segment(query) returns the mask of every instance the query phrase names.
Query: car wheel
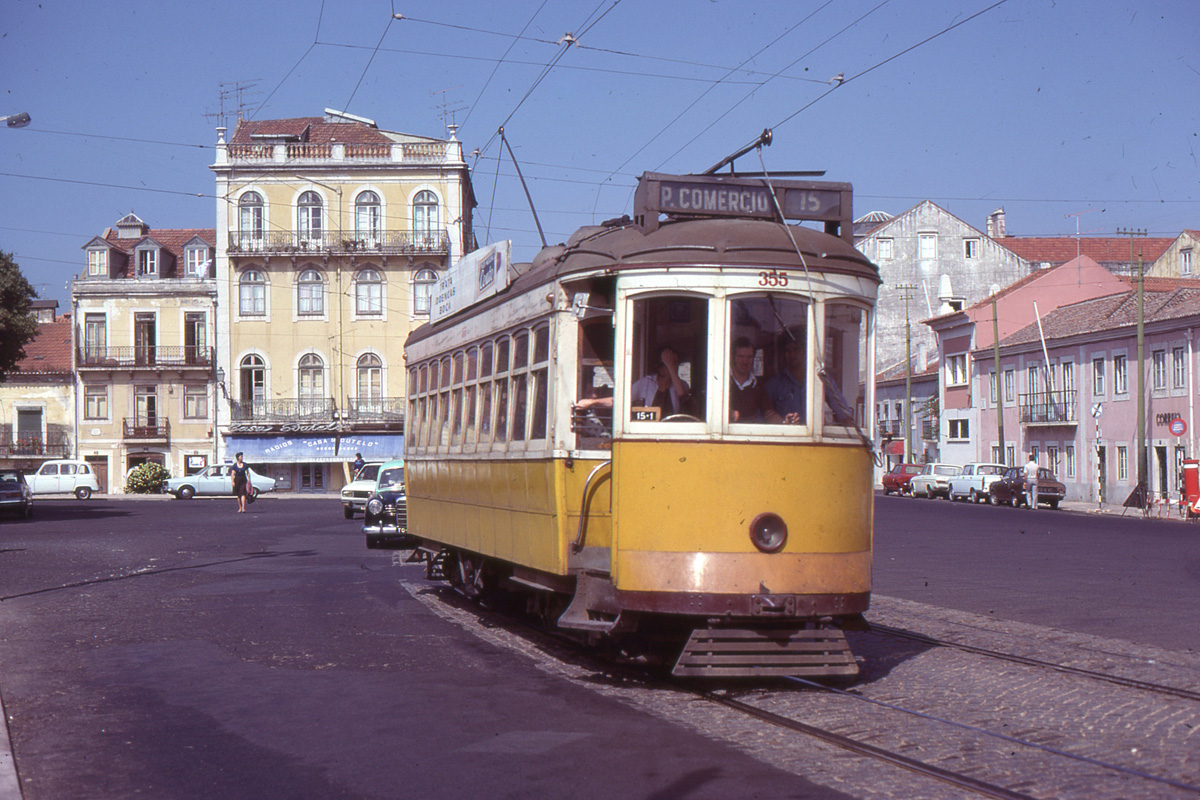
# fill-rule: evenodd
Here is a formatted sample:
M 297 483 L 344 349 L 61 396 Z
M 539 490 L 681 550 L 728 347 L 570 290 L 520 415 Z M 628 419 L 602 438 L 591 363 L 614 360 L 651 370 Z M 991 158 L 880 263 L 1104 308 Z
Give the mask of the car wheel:
M 935 499 L 936 495 L 931 485 L 927 485 L 925 492 L 926 499 L 932 500 Z
M 998 495 L 993 493 L 994 494 L 990 494 L 990 501 L 993 506 L 999 506 L 1002 504 L 1001 500 Z
M 886 496 L 890 496 L 891 492 L 891 490 L 886 486 L 883 487 L 883 488 L 885 495 Z
M 980 502 L 979 494 L 975 489 L 971 489 L 969 493 L 969 498 L 970 502 L 976 504 Z
M 192 499 L 195 493 L 193 487 L 184 485 L 177 491 L 177 499 L 188 500 Z
M 78 487 L 75 491 L 75 496 L 80 500 L 86 500 L 90 497 L 91 493 L 91 489 L 88 487 Z
M 344 514 L 344 518 L 348 520 L 354 518 L 354 512 L 353 507 L 347 506 L 343 508 Z
M 1053 499 L 1048 502 L 1050 508 L 1055 510 L 1058 508 L 1059 502 L 1057 499 Z

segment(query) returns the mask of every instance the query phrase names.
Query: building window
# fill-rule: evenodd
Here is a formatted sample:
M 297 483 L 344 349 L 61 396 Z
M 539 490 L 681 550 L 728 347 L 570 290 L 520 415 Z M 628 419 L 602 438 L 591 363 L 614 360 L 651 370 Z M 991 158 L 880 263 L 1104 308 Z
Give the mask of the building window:
M 425 268 L 417 271 L 414 276 L 413 296 L 414 306 L 414 313 L 420 315 L 426 315 L 430 313 L 432 292 L 437 279 L 437 273 L 431 269 Z
M 918 258 L 922 260 L 929 260 L 937 258 L 937 233 L 920 233 L 918 236 Z
M 355 286 L 355 295 L 356 313 L 361 316 L 369 315 L 374 316 L 382 315 L 383 309 L 382 293 L 383 285 L 381 273 L 373 269 L 364 269 L 357 276 Z
M 965 440 L 969 439 L 969 420 L 965 419 L 952 419 L 948 421 L 949 423 L 949 439 L 956 440 Z
M 1012 465 L 1016 463 L 1015 454 L 1015 445 L 1008 445 L 1006 448 L 1006 459 L 1005 464 Z
M 239 398 L 242 403 L 251 404 L 256 415 L 266 410 L 259 408 L 265 404 L 265 362 L 259 355 L 251 354 L 243 358 L 240 364 L 240 375 Z
M 155 277 L 158 273 L 158 254 L 156 249 L 144 249 L 137 252 L 137 277 Z
M 88 363 L 98 363 L 98 361 L 107 357 L 106 348 L 106 314 L 85 314 L 84 323 L 84 360 Z
M 1186 349 L 1182 347 L 1174 347 L 1172 351 L 1172 386 L 1176 389 L 1186 389 L 1187 373 Z
M 362 404 L 366 402 L 377 401 L 383 397 L 382 382 L 382 361 L 377 354 L 367 353 L 358 359 L 356 368 L 357 376 L 357 397 L 359 404 L 359 411 L 363 410 Z
M 1124 481 L 1128 480 L 1128 448 L 1124 445 L 1117 445 L 1117 480 Z
M 1076 470 L 1077 470 L 1075 449 L 1074 445 L 1067 445 L 1065 449 L 1066 457 L 1066 477 L 1073 480 L 1076 476 Z
M 1005 402 L 1012 403 L 1015 399 L 1015 370 L 1005 370 L 1003 378 L 1004 382 L 1004 398 Z
M 138 386 L 134 388 L 135 412 L 135 423 L 136 427 L 155 428 L 159 425 L 157 411 L 157 386 Z
M 964 239 L 964 258 L 969 259 L 977 259 L 979 256 L 979 250 L 980 240 L 976 238 Z
M 325 396 L 324 365 L 322 360 L 318 355 L 310 353 L 301 357 L 298 367 L 298 394 L 301 406 L 301 413 L 312 413 L 318 409 L 312 406 L 318 403 L 323 403 Z M 307 403 L 309 407 L 305 408 Z
M 356 238 L 370 246 L 376 246 L 381 238 L 381 207 L 378 195 L 370 190 L 359 193 L 355 201 L 355 232 Z
M 414 239 L 421 240 L 429 239 L 438 234 L 440 227 L 440 216 L 437 196 L 431 191 L 425 190 L 420 192 L 414 197 L 412 209 L 413 229 Z
M 1046 449 L 1047 453 L 1048 466 L 1052 472 L 1057 473 L 1059 468 L 1059 452 L 1057 446 L 1048 445 Z
M 204 278 L 208 278 L 211 261 L 207 248 L 194 247 L 186 250 L 186 274 L 191 277 Z
M 1114 394 L 1120 395 L 1128 393 L 1127 380 L 1127 357 L 1124 355 L 1114 355 L 1113 359 L 1114 369 Z
M 962 386 L 967 384 L 968 380 L 966 360 L 966 353 L 947 356 L 946 372 L 947 386 Z
M 1192 273 L 1192 248 L 1182 249 L 1180 253 L 1180 260 L 1181 276 L 1190 276 Z
M 894 240 L 890 238 L 882 238 L 877 240 L 877 256 L 879 260 L 892 260 L 894 257 Z
M 1062 388 L 1067 391 L 1075 390 L 1074 366 L 1073 362 L 1067 361 L 1061 364 L 1062 382 Z
M 320 196 L 315 191 L 305 191 L 298 200 L 298 220 L 297 229 L 301 243 L 319 244 L 323 238 L 323 204 Z
M 318 316 L 324 314 L 324 285 L 322 277 L 316 270 L 310 269 L 301 272 L 297 280 L 298 304 L 298 314 L 305 316 Z
M 1027 392 L 1032 393 L 1039 392 L 1043 387 L 1039 387 L 1039 383 L 1038 379 L 1039 373 L 1039 369 L 1038 365 L 1032 365 L 1027 368 Z
M 264 235 L 264 205 L 262 197 L 257 192 L 247 192 L 240 197 L 238 203 L 238 226 L 239 244 L 245 248 L 254 248 L 260 246 Z
M 991 458 L 994 463 L 1003 463 L 1003 448 L 998 445 L 992 445 L 991 450 Z
M 265 316 L 265 278 L 263 273 L 253 270 L 248 270 L 241 275 L 239 282 L 239 314 L 243 316 Z
M 1167 381 L 1166 358 L 1166 350 L 1156 350 L 1152 352 L 1151 376 L 1152 380 L 1152 390 L 1165 390 Z
M 84 418 L 90 420 L 105 420 L 109 418 L 108 403 L 108 385 L 84 385 Z
M 183 391 L 184 409 L 183 417 L 187 419 L 206 419 L 208 415 L 208 407 L 207 386 L 185 386 Z
M 108 254 L 107 250 L 90 250 L 87 252 L 88 268 L 88 277 L 108 277 Z
M 1093 358 L 1092 392 L 1093 396 L 1104 396 L 1106 390 L 1105 379 L 1105 361 L 1103 357 Z
M 997 402 L 997 380 L 996 371 L 989 372 L 989 395 L 990 401 L 994 406 Z

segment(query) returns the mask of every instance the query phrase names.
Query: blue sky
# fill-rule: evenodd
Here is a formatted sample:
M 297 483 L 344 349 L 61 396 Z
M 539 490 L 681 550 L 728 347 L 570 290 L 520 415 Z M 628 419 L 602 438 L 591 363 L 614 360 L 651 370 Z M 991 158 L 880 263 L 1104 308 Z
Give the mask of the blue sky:
M 441 2 L 386 0 L 179 3 L 112 0 L 0 0 L 0 114 L 28 111 L 34 122 L 25 129 L 0 129 L 0 250 L 11 252 L 40 294 L 68 307 L 69 282 L 83 267 L 81 246 L 131 210 L 157 228 L 211 227 L 216 216 L 211 165 L 222 85 L 243 84 L 246 115 L 258 119 L 320 115 L 327 106 L 371 118 L 387 129 L 443 137 L 449 108 L 474 169 L 479 240 L 514 239 L 516 258 L 529 259 L 540 245 L 521 187 L 494 134 L 501 124 L 523 168 L 550 242 L 562 241 L 578 226 L 628 213 L 636 176 L 645 171 L 700 172 L 771 127 L 775 142 L 762 153 L 768 170 L 826 170 L 828 179 L 853 183 L 856 215 L 879 209 L 895 214 L 929 198 L 980 229 L 992 209 L 1006 207 L 1009 233 L 1111 235 L 1118 227 L 1146 229 L 1159 237 L 1200 226 L 1200 131 L 1195 100 L 1200 94 L 1200 56 L 1193 45 L 1200 9 L 1194 1 L 976 0 L 931 3 L 926 0 L 680 0 Z M 758 157 L 750 153 L 738 166 L 759 170 Z M 558 43 L 570 31 L 578 45 Z

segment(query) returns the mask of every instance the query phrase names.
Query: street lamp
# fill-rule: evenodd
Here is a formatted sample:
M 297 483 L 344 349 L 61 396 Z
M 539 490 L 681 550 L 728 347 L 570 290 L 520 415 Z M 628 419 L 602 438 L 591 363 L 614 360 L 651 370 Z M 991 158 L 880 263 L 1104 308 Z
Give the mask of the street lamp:
M 31 121 L 30 115 L 26 112 L 19 113 L 6 116 L 1 118 L 9 128 L 22 128 L 28 126 Z

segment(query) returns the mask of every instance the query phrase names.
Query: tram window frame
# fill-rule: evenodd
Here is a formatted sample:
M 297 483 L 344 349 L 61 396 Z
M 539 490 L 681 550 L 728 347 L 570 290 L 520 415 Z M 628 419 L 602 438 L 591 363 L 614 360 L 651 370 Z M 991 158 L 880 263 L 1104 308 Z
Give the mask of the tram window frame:
M 418 408 L 420 402 L 419 385 L 419 369 L 416 365 L 408 369 L 407 385 L 410 389 L 407 404 L 408 408 L 407 417 L 405 421 L 405 448 L 409 451 L 416 450 L 418 446 L 418 440 L 420 428 L 420 419 Z
M 528 432 L 529 392 L 529 362 L 531 341 L 530 332 L 526 329 L 520 329 L 512 333 L 512 370 L 510 376 L 510 396 L 512 404 L 511 423 L 509 438 L 510 443 L 517 447 L 522 447 L 527 440 Z
M 549 408 L 550 396 L 549 387 L 550 357 L 549 353 L 550 331 L 548 323 L 533 326 L 531 333 L 531 342 L 532 354 L 530 368 L 531 385 L 529 395 L 531 399 L 529 434 L 528 441 L 539 442 L 546 440 L 549 432 Z
M 450 446 L 456 449 L 460 448 L 462 443 L 462 433 L 463 397 L 464 351 L 457 351 L 451 357 L 452 368 L 450 418 Z
M 828 385 L 823 385 L 821 401 L 823 430 L 831 430 L 835 434 L 851 434 L 855 429 L 866 425 L 866 410 L 871 402 L 870 377 L 870 344 L 873 321 L 871 308 L 848 297 L 835 296 L 827 298 L 822 302 L 822 353 L 825 357 L 825 372 L 831 381 L 851 367 L 848 363 L 849 352 L 839 344 L 836 350 L 830 336 L 830 318 L 831 310 L 840 306 L 852 308 L 861 315 L 856 325 L 857 331 L 856 355 L 854 359 L 858 374 L 853 397 L 847 396 L 844 378 L 837 385 L 850 415 L 843 422 L 837 419 L 835 405 L 836 395 L 832 394 Z M 840 355 L 842 363 L 838 365 L 830 361 Z
M 485 449 L 490 447 L 493 440 L 495 398 L 493 392 L 494 342 L 489 340 L 480 343 L 480 373 L 479 380 L 480 394 L 479 429 L 478 445 L 479 449 Z
M 817 380 L 814 367 L 813 322 L 817 301 L 809 295 L 791 292 L 731 291 L 724 296 L 725 330 L 720 410 L 723 430 L 734 435 L 809 436 L 813 429 L 814 408 L 810 388 Z M 778 418 L 748 421 L 731 419 L 732 374 L 735 342 L 746 337 L 755 348 L 756 379 L 762 381 L 768 402 Z M 803 326 L 802 344 L 805 358 L 802 404 L 804 417 L 802 421 L 787 423 L 771 401 L 769 383 L 786 373 L 785 352 L 789 338 L 794 337 L 799 326 Z M 768 301 L 770 297 L 799 307 L 786 307 L 788 321 L 783 321 L 774 305 L 770 315 L 763 314 L 761 319 L 755 319 L 755 309 L 749 306 L 738 308 L 736 304 Z M 775 364 L 774 372 L 768 373 L 767 364 Z M 763 324 L 779 328 L 766 330 Z
M 471 452 L 476 444 L 477 434 L 477 403 L 479 346 L 473 345 L 465 350 L 466 370 L 464 377 L 464 427 L 463 446 L 464 452 Z
M 663 287 L 634 293 L 618 291 L 620 304 L 627 309 L 617 351 L 629 359 L 615 370 L 621 383 L 614 402 L 619 405 L 613 414 L 622 418 L 621 429 L 636 436 L 674 434 L 693 436 L 707 429 L 712 413 L 711 368 L 713 332 L 720 322 L 719 296 L 711 292 Z M 677 351 L 681 348 L 679 376 L 689 387 L 689 405 L 675 414 L 687 414 L 695 420 L 665 420 L 673 414 L 662 414 L 662 418 L 634 419 L 635 408 L 646 408 L 633 399 L 634 386 L 652 373 L 648 362 L 655 361 L 666 345 Z M 648 320 L 654 312 L 652 303 L 667 303 L 665 323 L 660 315 L 649 327 Z M 692 320 L 688 302 L 703 313 L 703 320 Z M 688 326 L 695 327 L 704 333 L 698 336 L 688 331 Z
M 493 448 L 506 447 L 509 440 L 510 398 L 509 393 L 510 361 L 511 338 L 507 333 L 495 338 L 495 360 L 492 384 L 495 392 L 493 408 L 495 414 L 492 435 Z
M 446 448 L 449 444 L 450 412 L 451 359 L 448 355 L 442 357 L 439 372 L 439 378 L 438 409 L 439 413 L 438 422 L 438 437 L 436 445 L 441 448 Z

